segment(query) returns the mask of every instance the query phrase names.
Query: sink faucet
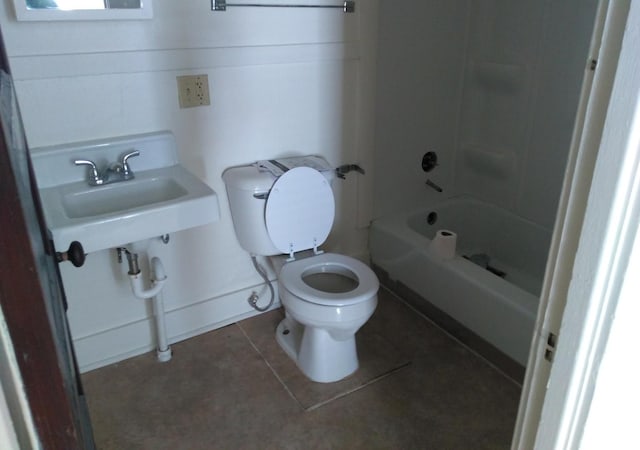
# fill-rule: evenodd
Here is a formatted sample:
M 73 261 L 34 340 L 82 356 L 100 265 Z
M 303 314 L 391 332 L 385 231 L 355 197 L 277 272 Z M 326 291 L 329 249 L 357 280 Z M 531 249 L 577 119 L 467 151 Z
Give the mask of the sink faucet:
M 109 165 L 101 172 L 98 169 L 94 161 L 81 159 L 73 161 L 76 166 L 85 165 L 89 166 L 88 184 L 92 186 L 97 186 L 124 181 L 130 180 L 134 178 L 134 174 L 128 163 L 129 158 L 137 156 L 141 153 L 135 150 L 124 153 L 121 157 L 119 162 L 115 162 Z

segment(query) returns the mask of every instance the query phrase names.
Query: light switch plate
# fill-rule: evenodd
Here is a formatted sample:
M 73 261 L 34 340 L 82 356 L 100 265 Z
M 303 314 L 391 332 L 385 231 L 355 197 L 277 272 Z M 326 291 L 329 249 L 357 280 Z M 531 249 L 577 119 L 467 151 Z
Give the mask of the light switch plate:
M 208 80 L 208 75 L 204 74 L 181 76 L 176 77 L 177 81 L 179 101 L 180 108 L 185 108 L 210 105 L 210 100 Z

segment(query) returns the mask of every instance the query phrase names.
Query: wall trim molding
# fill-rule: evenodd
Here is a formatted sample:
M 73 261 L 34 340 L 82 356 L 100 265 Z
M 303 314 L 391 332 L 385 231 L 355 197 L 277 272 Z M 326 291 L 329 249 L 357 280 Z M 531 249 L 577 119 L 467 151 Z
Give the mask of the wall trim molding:
M 327 61 L 343 61 L 360 59 L 358 42 L 334 43 L 229 47 L 219 48 L 195 48 L 130 51 L 14 56 L 10 58 L 14 78 L 18 81 L 68 77 L 93 76 L 147 72 L 170 71 L 189 71 L 225 67 L 249 66 Z
M 260 314 L 249 306 L 246 300 L 253 291 L 260 291 L 264 284 L 259 284 L 172 310 L 166 311 L 167 332 L 169 343 L 173 344 Z M 137 320 L 73 339 L 80 371 L 83 373 L 155 350 L 155 337 L 153 333 L 153 316 L 141 320 Z M 277 286 L 277 282 L 273 280 L 276 299 L 269 311 L 280 308 Z

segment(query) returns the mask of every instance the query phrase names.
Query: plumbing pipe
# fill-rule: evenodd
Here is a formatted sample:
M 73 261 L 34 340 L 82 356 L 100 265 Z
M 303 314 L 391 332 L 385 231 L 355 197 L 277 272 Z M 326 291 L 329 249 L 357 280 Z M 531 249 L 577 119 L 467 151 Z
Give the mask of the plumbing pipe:
M 166 278 L 162 280 L 152 280 L 152 288 L 147 290 L 144 289 L 143 277 L 140 271 L 139 273 L 135 274 L 129 274 L 129 276 L 133 293 L 136 297 L 143 300 L 152 298 L 156 296 L 162 289 Z
M 144 289 L 142 276 L 140 270 L 136 273 L 129 273 L 130 280 L 133 293 L 138 299 L 148 299 L 152 298 L 153 304 L 153 312 L 155 320 L 155 325 L 157 337 L 157 349 L 156 353 L 159 361 L 164 362 L 171 360 L 171 350 L 168 344 L 165 321 L 162 291 L 165 282 L 167 278 L 162 262 L 158 257 L 152 257 L 150 264 L 152 271 L 152 278 L 151 276 L 152 287 L 146 290 Z M 137 259 L 137 254 L 134 259 Z
M 162 292 L 162 287 L 167 278 L 162 261 L 157 257 L 153 257 L 151 260 L 152 274 L 153 272 L 152 283 L 155 287 L 160 286 L 160 290 L 153 298 L 153 311 L 156 323 L 157 343 L 157 348 L 156 352 L 157 358 L 160 362 L 166 362 L 170 360 L 172 356 L 172 352 L 168 343 L 165 320 L 163 295 Z
M 166 362 L 170 360 L 172 356 L 172 352 L 168 342 L 164 314 L 163 294 L 161 292 L 153 298 L 153 310 L 156 324 L 157 342 L 156 357 L 161 362 Z

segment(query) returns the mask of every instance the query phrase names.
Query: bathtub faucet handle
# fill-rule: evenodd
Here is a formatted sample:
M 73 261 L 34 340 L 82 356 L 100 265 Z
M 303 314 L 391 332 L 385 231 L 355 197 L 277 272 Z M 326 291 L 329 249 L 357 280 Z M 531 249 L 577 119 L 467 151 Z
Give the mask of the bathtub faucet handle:
M 352 171 L 356 171 L 364 175 L 365 173 L 364 169 L 362 169 L 359 165 L 355 164 L 347 164 L 340 166 L 335 169 L 337 177 L 342 178 L 340 179 L 345 179 L 347 173 Z

